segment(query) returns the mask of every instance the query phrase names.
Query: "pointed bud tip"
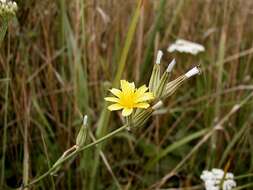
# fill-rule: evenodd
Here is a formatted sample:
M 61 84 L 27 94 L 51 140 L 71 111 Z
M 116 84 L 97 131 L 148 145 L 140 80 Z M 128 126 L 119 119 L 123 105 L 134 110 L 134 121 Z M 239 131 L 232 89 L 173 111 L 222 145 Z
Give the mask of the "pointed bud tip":
M 160 64 L 162 56 L 163 56 L 163 52 L 160 50 L 158 50 L 156 61 L 156 64 Z
M 176 61 L 177 60 L 173 59 L 168 66 L 166 71 L 169 72 L 171 72 L 173 69 L 176 63 Z
M 156 110 L 162 107 L 163 106 L 163 102 L 161 100 L 159 101 L 154 105 L 152 107 L 153 110 Z
M 197 67 L 195 67 L 193 68 L 186 73 L 185 75 L 188 79 L 189 78 L 197 74 L 200 74 L 201 72 L 199 68 Z
M 86 115 L 84 115 L 83 120 L 83 125 L 86 126 L 88 121 L 88 116 Z

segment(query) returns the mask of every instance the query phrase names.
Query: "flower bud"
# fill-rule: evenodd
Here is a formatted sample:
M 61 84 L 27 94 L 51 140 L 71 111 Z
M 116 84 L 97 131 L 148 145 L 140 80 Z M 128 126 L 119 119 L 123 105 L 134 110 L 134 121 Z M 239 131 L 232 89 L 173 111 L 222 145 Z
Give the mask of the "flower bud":
M 162 76 L 161 80 L 159 81 L 159 85 L 157 87 L 154 93 L 155 96 L 158 100 L 161 97 L 166 88 L 166 84 L 167 84 L 169 80 L 170 74 L 173 68 L 176 63 L 175 59 L 174 58 L 168 66 L 166 70 Z
M 83 123 L 77 136 L 76 141 L 76 145 L 79 147 L 81 147 L 85 145 L 88 131 L 87 123 L 88 119 L 88 117 L 86 114 L 83 119 Z
M 186 73 L 185 75 L 188 79 L 189 78 L 197 74 L 200 74 L 201 73 L 199 68 L 197 67 L 195 67 L 193 68 Z
M 181 76 L 176 79 L 172 81 L 167 84 L 163 94 L 162 97 L 162 99 L 166 98 L 172 95 L 183 83 L 187 78 L 185 75 L 183 75 Z
M 149 85 L 149 90 L 152 92 L 154 92 L 156 87 L 158 86 L 160 78 L 160 65 L 161 59 L 163 55 L 162 51 L 160 50 L 159 49 L 157 56 L 156 63 L 153 67 L 152 73 L 150 78 Z
M 144 125 L 151 116 L 153 111 L 152 108 L 149 108 L 145 110 L 141 110 L 134 115 L 133 120 L 133 125 L 131 126 L 136 127 L 140 127 Z
M 160 64 L 161 63 L 162 55 L 163 57 L 163 52 L 160 50 L 158 50 L 156 61 L 156 64 Z
M 157 110 L 161 108 L 163 106 L 163 102 L 161 100 L 154 105 L 152 107 L 153 110 Z
M 184 81 L 192 77 L 193 76 L 197 75 L 195 74 L 200 74 L 200 69 L 197 67 L 195 67 L 193 68 L 183 75 L 182 75 L 176 79 L 170 82 L 166 85 L 166 88 L 162 96 L 162 98 L 166 98 L 170 96 L 182 85 Z

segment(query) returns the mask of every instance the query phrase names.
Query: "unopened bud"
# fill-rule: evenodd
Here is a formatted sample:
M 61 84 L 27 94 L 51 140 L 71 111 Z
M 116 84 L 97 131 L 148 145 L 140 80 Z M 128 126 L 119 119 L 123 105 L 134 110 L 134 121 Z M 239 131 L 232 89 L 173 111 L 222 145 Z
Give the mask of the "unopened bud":
M 153 110 L 156 110 L 162 107 L 163 106 L 163 102 L 161 100 L 159 101 L 154 105 L 152 107 Z
M 152 73 L 150 78 L 149 85 L 149 90 L 152 92 L 154 92 L 158 85 L 160 80 L 160 66 L 159 64 L 155 64 L 153 67 Z
M 155 88 L 155 89 L 154 93 L 156 98 L 159 99 L 160 99 L 164 92 L 166 88 L 166 84 L 168 83 L 170 76 L 170 74 L 172 70 L 176 63 L 175 59 L 174 58 L 168 66 L 166 70 L 166 72 L 164 72 L 160 80 L 159 81 L 158 85 Z
M 168 66 L 166 70 L 166 72 L 169 72 L 170 73 L 173 69 L 176 63 L 176 61 L 174 58 Z
M 176 79 L 172 81 L 167 84 L 162 96 L 162 100 L 164 98 L 166 98 L 172 95 L 183 83 L 187 78 L 185 75 L 183 75 L 181 76 Z
M 154 63 L 159 64 L 161 63 L 162 55 L 163 57 L 163 52 L 160 50 L 158 50 L 156 61 L 156 62 Z
M 151 116 L 153 111 L 151 108 L 147 108 L 149 109 L 141 110 L 137 113 L 134 115 L 133 120 L 133 125 L 131 126 L 136 127 L 140 127 L 144 125 Z
M 84 144 L 85 146 L 88 130 L 88 126 L 87 128 L 88 124 L 87 126 L 88 117 L 86 114 L 83 119 L 83 123 L 81 127 L 80 128 L 79 132 L 76 139 L 76 145 L 79 147 L 83 146 Z
M 200 71 L 198 67 L 195 67 L 193 68 L 186 73 L 185 75 L 188 79 L 189 78 L 197 74 L 200 74 Z

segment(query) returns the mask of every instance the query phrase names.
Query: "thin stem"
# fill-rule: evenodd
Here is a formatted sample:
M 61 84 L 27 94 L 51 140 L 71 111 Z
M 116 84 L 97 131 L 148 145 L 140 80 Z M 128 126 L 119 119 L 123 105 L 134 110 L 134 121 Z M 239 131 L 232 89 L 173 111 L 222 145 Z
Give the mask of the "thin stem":
M 128 127 L 128 125 L 123 125 L 123 126 L 102 137 L 99 139 L 98 139 L 92 143 L 89 144 L 83 147 L 81 147 L 75 151 L 71 153 L 60 161 L 46 172 L 40 176 L 29 183 L 23 186 L 26 187 L 27 187 L 37 183 L 46 177 L 52 172 L 59 166 L 71 158 L 76 155 L 80 152 L 92 147 L 112 137 L 122 131 Z
M 253 185 L 253 183 L 248 183 L 248 184 L 237 187 L 232 189 L 233 190 L 239 190 L 246 189 L 248 187 L 252 187 Z
M 234 179 L 238 179 L 236 180 L 249 177 L 253 177 L 253 173 L 248 173 L 250 174 L 246 174 L 234 177 Z
M 5 175 L 5 161 L 6 157 L 7 139 L 7 134 L 8 112 L 8 106 L 9 102 L 8 98 L 9 94 L 9 81 L 10 80 L 6 80 L 6 89 L 5 94 L 4 117 L 3 137 L 2 154 L 2 158 L 1 162 L 2 166 L 1 172 L 0 187 L 3 187 L 4 183 Z M 7 63 L 7 74 L 6 78 L 8 79 L 9 77 L 9 63 Z

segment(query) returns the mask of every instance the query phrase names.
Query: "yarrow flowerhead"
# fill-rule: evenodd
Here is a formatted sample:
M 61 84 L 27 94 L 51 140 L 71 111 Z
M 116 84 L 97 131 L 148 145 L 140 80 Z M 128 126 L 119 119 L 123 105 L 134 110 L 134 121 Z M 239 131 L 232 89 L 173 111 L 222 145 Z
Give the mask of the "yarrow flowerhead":
M 0 43 L 3 40 L 7 30 L 9 21 L 15 16 L 18 8 L 16 2 L 11 1 L 7 0 L 0 0 Z
M 223 170 L 215 168 L 210 171 L 206 170 L 203 171 L 200 177 L 204 182 L 206 190 L 230 190 L 235 187 L 236 187 L 236 183 L 234 180 L 234 176 L 231 172 L 225 173 Z
M 196 55 L 201 52 L 205 51 L 205 47 L 200 44 L 185 40 L 181 39 L 177 39 L 179 40 L 176 40 L 176 42 L 170 45 L 167 50 L 170 52 L 179 51 L 177 52 L 185 53 L 189 53 L 193 55 Z
M 15 15 L 16 12 L 18 8 L 16 2 L 12 1 L 4 0 L 0 0 L 0 16 L 6 16 Z
M 154 99 L 154 96 L 152 92 L 147 92 L 148 88 L 144 85 L 139 88 L 135 88 L 135 84 L 133 82 L 131 83 L 125 80 L 121 80 L 121 90 L 114 88 L 110 90 L 113 95 L 115 95 L 115 97 L 106 97 L 105 100 L 111 102 L 115 102 L 107 108 L 111 111 L 119 110 L 123 109 L 122 114 L 124 116 L 128 116 L 132 113 L 133 113 L 134 108 L 140 108 L 145 109 L 149 107 L 151 105 L 147 102 Z

